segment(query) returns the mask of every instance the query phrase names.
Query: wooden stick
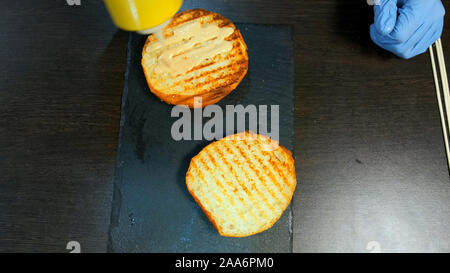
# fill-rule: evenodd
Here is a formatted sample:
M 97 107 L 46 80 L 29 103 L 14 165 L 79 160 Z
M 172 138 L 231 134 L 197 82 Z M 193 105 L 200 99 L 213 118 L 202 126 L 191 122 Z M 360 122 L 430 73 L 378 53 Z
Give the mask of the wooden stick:
M 439 109 L 444 140 L 445 145 L 448 167 L 450 170 L 450 154 L 448 136 L 446 122 L 444 115 L 444 111 L 443 109 L 441 95 L 437 73 L 434 54 L 433 48 L 431 45 L 429 48 L 432 66 L 434 79 L 435 82 L 436 94 L 438 102 Z
M 445 111 L 447 115 L 447 124 L 450 129 L 450 96 L 448 82 L 446 68 L 441 39 L 436 40 L 436 49 L 438 61 L 438 63 L 440 71 L 441 81 L 442 91 L 444 95 Z

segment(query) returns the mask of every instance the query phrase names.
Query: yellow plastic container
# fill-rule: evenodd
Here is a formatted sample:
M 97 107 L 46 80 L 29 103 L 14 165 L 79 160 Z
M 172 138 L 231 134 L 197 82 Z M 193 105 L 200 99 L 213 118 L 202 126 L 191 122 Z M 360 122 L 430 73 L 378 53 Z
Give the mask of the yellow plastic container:
M 147 32 L 153 32 L 150 30 L 166 22 L 175 15 L 182 5 L 183 0 L 103 0 L 111 17 L 116 26 L 124 30 L 131 31 L 136 31 L 144 33 Z

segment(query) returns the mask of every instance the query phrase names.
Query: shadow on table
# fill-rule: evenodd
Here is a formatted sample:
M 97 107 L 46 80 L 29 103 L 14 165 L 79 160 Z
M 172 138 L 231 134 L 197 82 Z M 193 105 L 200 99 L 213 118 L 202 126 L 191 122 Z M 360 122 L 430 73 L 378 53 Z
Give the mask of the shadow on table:
M 335 1 L 335 27 L 337 32 L 350 42 L 358 45 L 364 53 L 371 54 L 376 54 L 386 59 L 395 58 L 395 56 L 374 44 L 370 37 L 370 25 L 373 23 L 374 19 L 373 7 L 367 4 L 367 2 L 363 0 L 347 0 L 345 1 Z

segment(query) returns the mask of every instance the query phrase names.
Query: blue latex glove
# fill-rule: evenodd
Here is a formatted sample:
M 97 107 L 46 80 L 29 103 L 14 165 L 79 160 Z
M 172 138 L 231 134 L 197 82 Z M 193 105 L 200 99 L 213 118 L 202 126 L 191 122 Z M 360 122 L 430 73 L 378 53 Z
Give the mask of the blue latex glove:
M 379 4 L 374 6 L 375 19 L 370 28 L 370 34 L 373 41 L 379 46 L 393 53 L 402 58 L 407 59 L 411 58 L 422 53 L 440 37 L 442 33 L 445 10 L 440 0 L 381 0 Z

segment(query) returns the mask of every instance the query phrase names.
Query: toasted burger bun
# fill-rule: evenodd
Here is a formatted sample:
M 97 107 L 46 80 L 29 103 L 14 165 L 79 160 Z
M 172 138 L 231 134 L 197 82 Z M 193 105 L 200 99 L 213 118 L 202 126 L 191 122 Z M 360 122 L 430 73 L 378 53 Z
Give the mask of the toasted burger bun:
M 280 217 L 291 201 L 296 185 L 296 178 L 294 162 L 290 152 L 278 144 L 274 146 L 269 138 L 246 132 L 226 137 L 207 146 L 196 156 L 192 159 L 186 176 L 187 189 L 218 231 L 220 235 L 232 237 L 244 237 L 261 232 L 271 227 Z M 268 150 L 267 147 L 274 147 Z
M 217 102 L 237 87 L 245 75 L 248 69 L 248 60 L 247 47 L 240 32 L 231 21 L 216 13 L 201 9 L 185 10 L 176 15 L 169 25 L 165 27 L 163 33 L 167 42 L 159 47 L 154 47 L 158 41 L 154 34 L 149 35 L 143 48 L 141 63 L 150 89 L 156 96 L 167 103 L 177 105 L 185 105 L 194 108 L 194 97 L 201 97 L 203 107 Z M 164 71 L 158 70 L 163 52 L 172 48 L 188 42 L 194 37 L 206 33 L 201 31 L 196 33 L 183 30 L 189 24 L 197 24 L 197 21 L 202 27 L 215 26 L 230 33 L 227 37 L 219 39 L 212 34 L 205 39 L 197 43 L 187 50 L 193 54 L 191 50 L 200 51 L 204 49 L 203 54 L 198 56 L 200 60 L 195 66 L 181 73 L 168 73 Z M 176 34 L 185 36 L 182 41 L 171 43 L 170 38 Z M 221 47 L 213 45 L 225 42 L 229 46 L 218 54 L 214 51 Z M 172 55 L 180 58 L 186 53 L 182 52 Z M 172 67 L 181 68 L 175 62 Z M 214 56 L 210 56 L 212 51 Z

